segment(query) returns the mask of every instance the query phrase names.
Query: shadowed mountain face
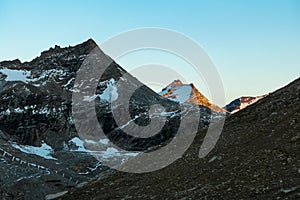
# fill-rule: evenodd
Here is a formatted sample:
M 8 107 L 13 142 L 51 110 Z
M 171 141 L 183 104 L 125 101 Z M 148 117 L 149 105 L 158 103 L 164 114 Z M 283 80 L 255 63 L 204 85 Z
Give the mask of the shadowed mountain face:
M 222 108 L 218 107 L 218 106 L 211 103 L 204 95 L 200 93 L 196 87 L 192 84 L 184 84 L 179 80 L 175 80 L 160 92 L 159 93 L 160 95 L 169 99 L 176 102 L 182 103 L 186 103 L 204 106 L 209 108 L 214 111 L 219 112 L 225 112 L 227 111 Z
M 180 106 L 178 102 L 171 101 L 157 94 L 128 73 L 100 50 L 92 39 L 73 47 L 62 48 L 57 46 L 41 53 L 41 55 L 29 62 L 22 62 L 18 60 L 0 62 L 0 175 L 0 199 L 44 199 L 46 195 L 62 192 L 79 185 L 84 182 L 90 182 L 105 174 L 113 173 L 105 165 L 91 155 L 87 147 L 94 145 L 106 144 L 108 140 L 103 139 L 97 137 L 98 132 L 88 126 L 84 127 L 89 136 L 96 136 L 91 138 L 81 138 L 78 134 L 78 125 L 75 129 L 74 113 L 72 109 L 72 95 L 77 94 L 79 89 L 85 90 L 91 88 L 80 88 L 80 84 L 75 86 L 75 77 L 85 60 L 93 50 L 98 49 L 97 62 L 97 67 L 105 69 L 101 77 L 96 77 L 95 93 L 89 96 L 83 96 L 83 102 L 95 104 L 90 109 L 96 111 L 96 119 L 110 142 L 123 149 L 141 152 L 167 144 L 177 133 L 182 115 L 187 115 L 191 112 L 201 112 L 199 123 L 199 130 L 206 130 L 212 117 L 218 118 L 220 114 L 212 111 L 208 108 L 196 105 Z M 123 128 L 127 128 L 134 124 L 144 127 L 150 124 L 153 120 L 163 121 L 163 126 L 156 134 L 148 138 L 143 138 L 126 134 Z M 123 155 L 116 149 L 109 148 L 113 151 L 98 150 L 98 156 L 103 157 L 127 159 L 132 155 Z M 130 119 L 122 124 L 117 124 L 116 119 L 113 115 L 114 109 L 124 112 L 129 112 Z M 90 121 L 89 110 L 77 109 L 75 113 L 83 123 Z M 123 93 L 133 92 L 129 100 L 129 108 L 121 101 L 117 101 Z M 162 106 L 163 110 L 156 110 L 152 113 L 151 107 L 158 104 Z M 122 88 L 117 87 L 117 82 L 123 80 Z M 112 105 L 112 101 L 120 103 Z
M 21 63 L 19 60 L 0 62 L 0 93 L 2 98 L 0 100 L 1 111 L 0 129 L 14 141 L 26 145 L 40 146 L 43 141 L 50 145 L 55 149 L 62 149 L 65 142 L 66 142 L 77 135 L 74 124 L 74 120 L 71 111 L 72 92 L 77 91 L 73 87 L 76 73 L 83 61 L 87 56 L 97 45 L 93 40 L 89 40 L 75 47 L 61 48 L 57 46 L 41 53 L 41 55 L 30 62 Z M 127 72 L 107 56 L 100 50 L 98 55 L 100 60 L 109 60 L 109 66 L 99 66 L 108 68 L 99 79 L 99 81 L 96 92 L 98 99 L 90 99 L 97 102 L 97 112 L 100 123 L 105 131 L 112 138 L 120 138 L 121 132 L 110 133 L 118 127 L 113 119 L 108 103 L 110 100 L 106 93 L 111 93 L 110 88 Z M 137 85 L 142 85 L 131 98 L 130 107 L 132 118 L 142 113 L 148 112 L 152 104 L 160 104 L 164 106 L 167 112 L 179 109 L 178 104 L 161 97 L 133 77 L 128 74 L 128 80 L 124 83 L 128 89 L 133 88 Z M 140 117 L 136 117 L 135 121 L 145 125 L 150 119 L 146 114 Z M 145 149 L 151 146 L 144 143 L 138 146 L 132 144 L 132 148 L 139 149 Z M 166 124 L 165 132 L 168 129 Z
M 75 190 L 62 199 L 72 199 L 76 198 L 85 199 L 198 199 L 300 199 L 300 193 L 300 125 L 299 121 L 300 117 L 300 78 L 287 86 L 269 95 L 260 101 L 229 117 L 226 123 L 221 137 L 214 150 L 204 159 L 198 159 L 198 151 L 205 133 L 200 131 L 185 156 L 169 166 L 161 170 L 146 174 L 127 174 L 118 172 L 111 176 L 100 179 L 96 182 Z
M 71 110 L 71 93 L 76 71 L 80 68 L 81 64 L 87 55 L 97 46 L 93 40 L 89 40 L 84 43 L 74 47 L 64 48 L 57 46 L 41 53 L 41 55 L 30 62 L 21 63 L 19 60 L 0 62 L 0 73 L 7 77 L 1 80 L 0 88 L 1 100 L 0 99 L 1 112 L 0 129 L 4 132 L 13 140 L 21 144 L 37 146 L 40 146 L 42 139 L 56 149 L 63 148 L 63 142 L 68 140 L 76 135 L 74 125 L 72 121 Z

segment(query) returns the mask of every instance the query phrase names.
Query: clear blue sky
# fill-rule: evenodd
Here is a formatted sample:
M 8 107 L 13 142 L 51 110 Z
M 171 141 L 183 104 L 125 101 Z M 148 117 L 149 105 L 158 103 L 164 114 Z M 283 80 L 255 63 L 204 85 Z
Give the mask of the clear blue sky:
M 282 0 L 216 1 L 204 1 L 154 0 L 148 1 L 144 0 L 92 1 L 49 1 L 32 1 L 0 0 L 0 60 L 8 60 L 19 58 L 23 61 L 30 60 L 39 55 L 43 51 L 56 44 L 63 46 L 74 45 L 82 42 L 89 38 L 93 38 L 97 43 L 101 43 L 112 36 L 124 31 L 142 27 L 159 27 L 171 29 L 182 33 L 190 37 L 200 44 L 214 61 L 223 79 L 227 102 L 242 95 L 261 95 L 279 88 L 300 76 L 300 0 Z M 192 78 L 186 77 L 188 82 L 198 82 Z M 196 86 L 202 89 L 201 83 Z M 124 65 L 124 69 L 131 67 Z M 124 61 L 125 65 L 131 63 Z

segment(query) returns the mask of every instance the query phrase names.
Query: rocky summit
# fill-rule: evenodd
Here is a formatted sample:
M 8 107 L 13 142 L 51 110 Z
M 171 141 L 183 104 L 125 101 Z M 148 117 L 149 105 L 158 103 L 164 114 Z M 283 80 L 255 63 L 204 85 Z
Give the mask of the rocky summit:
M 199 91 L 192 83 L 190 84 L 184 84 L 179 80 L 175 80 L 166 87 L 162 89 L 163 90 L 157 94 L 159 94 L 173 101 L 183 103 L 199 105 L 207 107 L 214 111 L 219 112 L 227 112 L 226 110 L 212 103 L 201 93 Z
M 199 130 L 206 130 L 212 118 L 218 119 L 224 114 L 213 111 L 205 106 L 182 104 L 172 101 L 157 94 L 128 73 L 100 49 L 93 40 L 89 40 L 81 44 L 64 48 L 57 46 L 43 52 L 36 58 L 29 62 L 22 62 L 18 60 L 0 62 L 0 175 L 0 199 L 53 199 L 65 194 L 73 188 L 77 188 L 102 178 L 117 173 L 102 162 L 106 159 L 116 159 L 122 162 L 141 153 L 166 145 L 176 134 L 179 128 L 181 117 L 188 116 L 194 122 L 193 116 L 198 116 Z M 152 128 L 160 130 L 156 134 L 146 138 L 126 134 L 126 128 L 141 134 L 133 125 L 137 124 L 141 127 L 149 125 L 153 121 L 162 122 L 162 127 L 156 127 L 155 122 Z M 83 66 L 90 64 L 104 71 L 100 77 L 93 77 L 93 73 L 86 74 L 86 80 L 76 81 Z M 100 138 L 98 132 L 91 126 L 80 127 L 80 123 L 87 124 L 92 121 L 89 114 L 96 111 L 96 119 L 104 133 L 106 138 Z M 81 96 L 81 103 L 72 105 L 72 99 L 94 89 L 94 93 Z M 95 88 L 85 84 L 96 80 Z M 129 115 L 126 121 L 117 121 L 127 114 Z M 123 154 L 115 146 L 130 152 Z M 115 117 L 116 109 L 121 117 Z M 128 100 L 128 105 L 122 101 Z M 126 94 L 131 94 L 129 99 Z M 87 108 L 86 105 L 94 105 Z M 161 105 L 157 109 L 155 105 Z M 102 149 L 96 148 L 101 145 Z M 79 134 L 78 130 L 85 136 Z

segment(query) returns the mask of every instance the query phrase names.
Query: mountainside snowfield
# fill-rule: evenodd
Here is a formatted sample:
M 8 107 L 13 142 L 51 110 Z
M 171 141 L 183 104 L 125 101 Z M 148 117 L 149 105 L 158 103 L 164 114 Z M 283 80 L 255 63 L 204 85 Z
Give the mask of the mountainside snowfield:
M 158 94 L 168 98 L 168 99 L 181 103 L 186 103 L 191 98 L 192 92 L 192 86 L 188 84 L 183 84 L 178 80 L 176 81 L 175 81 L 169 85 L 164 89 L 160 92 Z

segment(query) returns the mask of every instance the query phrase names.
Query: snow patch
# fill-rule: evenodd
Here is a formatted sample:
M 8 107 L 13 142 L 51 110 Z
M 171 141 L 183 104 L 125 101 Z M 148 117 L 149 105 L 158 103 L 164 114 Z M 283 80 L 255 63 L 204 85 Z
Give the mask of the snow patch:
M 286 194 L 296 191 L 298 188 L 299 187 L 294 187 L 286 189 L 281 189 L 280 191 Z
M 8 76 L 6 78 L 5 80 L 8 81 L 19 81 L 26 82 L 26 83 L 39 81 L 45 78 L 59 77 L 60 80 L 64 79 L 67 73 L 65 70 L 60 69 L 56 69 L 46 70 L 41 74 L 37 77 L 33 78 L 32 75 L 31 71 L 22 70 L 10 69 L 4 68 L 6 69 L 0 69 L 0 72 Z M 41 84 L 33 84 L 33 85 L 38 87 L 39 86 L 47 84 L 44 82 Z M 65 84 L 65 86 L 69 85 L 72 81 L 72 79 Z
M 84 96 L 83 101 L 92 101 L 96 99 L 98 97 L 102 98 L 99 96 L 101 95 L 94 95 L 92 96 Z
M 69 145 L 70 143 L 74 143 L 77 147 L 77 149 L 75 150 L 72 151 L 87 152 L 88 152 L 90 151 L 86 149 L 84 145 L 84 143 L 80 138 L 76 137 L 75 137 L 69 141 Z
M 257 102 L 267 96 L 268 95 L 262 95 L 264 96 L 252 97 L 242 97 L 238 100 L 240 100 L 240 105 L 231 112 L 232 114 L 237 112 Z
M 66 75 L 66 71 L 65 70 L 51 69 L 49 70 L 47 70 L 43 72 L 40 76 L 35 78 L 29 79 L 29 81 L 34 82 L 38 81 L 47 77 L 48 79 L 53 77 L 56 76 L 60 76 L 64 77 Z
M 85 139 L 85 143 L 93 145 L 100 143 L 101 144 L 108 145 L 109 143 L 109 139 L 100 139 L 98 142 L 93 140 Z
M 19 107 L 17 108 L 16 108 L 13 110 L 17 113 L 23 113 L 25 111 Z
M 47 145 L 46 143 L 42 143 L 41 147 L 37 147 L 28 145 L 19 145 L 15 143 L 13 143 L 12 146 L 17 149 L 25 153 L 29 154 L 33 154 L 44 158 L 47 159 L 58 160 L 50 155 L 54 152 L 54 151 L 51 146 Z
M 190 85 L 181 85 L 179 86 L 169 86 L 164 90 L 158 93 L 158 94 L 162 96 L 166 96 L 169 99 L 180 103 L 184 103 L 188 100 L 190 99 L 192 92 L 192 86 Z
M 133 157 L 138 155 L 139 153 L 134 152 L 126 153 L 122 153 L 115 148 L 111 147 L 110 147 L 105 150 L 107 151 L 103 151 L 101 155 L 103 159 L 104 158 L 106 159 L 108 158 L 124 156 Z
M 69 141 L 68 144 L 74 143 L 77 147 L 77 149 L 75 150 L 70 150 L 74 152 L 88 153 L 92 153 L 98 155 L 96 156 L 103 159 L 107 159 L 116 157 L 120 157 L 124 158 L 121 160 L 125 160 L 129 158 L 130 157 L 134 157 L 140 154 L 140 152 L 122 152 L 117 149 L 113 147 L 107 146 L 107 148 L 103 151 L 92 151 L 85 148 L 84 143 L 86 143 L 90 145 L 96 145 L 94 146 L 101 145 L 109 145 L 110 143 L 108 139 L 101 139 L 98 141 L 90 140 L 86 139 L 83 141 L 80 138 L 76 137 L 75 137 Z
M 113 78 L 112 79 L 100 82 L 99 85 L 101 88 L 105 88 L 102 93 L 103 94 L 97 94 L 90 96 L 84 96 L 83 101 L 92 101 L 96 99 L 98 97 L 100 97 L 101 100 L 105 100 L 111 102 L 111 101 L 115 101 L 118 97 L 118 94 L 116 86 L 115 87 L 116 82 Z
M 118 98 L 118 94 L 117 89 L 115 85 L 116 85 L 116 81 L 112 78 L 112 79 L 106 81 L 100 82 L 100 86 L 102 87 L 106 87 L 102 94 L 100 96 L 101 99 L 109 101 L 114 101 Z
M 0 72 L 8 76 L 6 78 L 5 80 L 8 81 L 21 81 L 25 82 L 28 81 L 28 77 L 31 75 L 30 71 L 22 70 L 5 69 L 0 69 Z
M 64 87 L 68 87 L 75 79 L 76 78 L 72 78 L 64 85 L 62 86 Z

